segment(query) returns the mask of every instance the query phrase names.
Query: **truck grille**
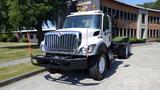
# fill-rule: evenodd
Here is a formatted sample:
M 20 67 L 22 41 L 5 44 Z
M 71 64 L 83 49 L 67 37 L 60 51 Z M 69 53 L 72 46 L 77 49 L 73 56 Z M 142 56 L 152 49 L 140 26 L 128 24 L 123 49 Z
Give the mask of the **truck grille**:
M 62 33 L 60 35 L 57 31 L 57 33 L 53 33 L 45 35 L 45 46 L 47 51 L 62 52 L 73 52 L 77 49 L 81 42 L 80 33 L 72 33 L 66 32 L 68 33 L 64 32 L 60 32 Z

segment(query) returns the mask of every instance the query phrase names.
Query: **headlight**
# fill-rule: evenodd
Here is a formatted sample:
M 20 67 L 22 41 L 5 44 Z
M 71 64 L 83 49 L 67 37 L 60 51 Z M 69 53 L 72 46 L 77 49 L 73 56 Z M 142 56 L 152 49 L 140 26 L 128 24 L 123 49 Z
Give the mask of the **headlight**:
M 44 52 L 45 50 L 45 45 L 44 47 L 45 42 L 43 40 L 40 45 L 40 49 Z
M 94 50 L 96 46 L 95 44 L 85 47 L 83 47 L 80 49 L 80 53 L 83 54 L 91 54 Z

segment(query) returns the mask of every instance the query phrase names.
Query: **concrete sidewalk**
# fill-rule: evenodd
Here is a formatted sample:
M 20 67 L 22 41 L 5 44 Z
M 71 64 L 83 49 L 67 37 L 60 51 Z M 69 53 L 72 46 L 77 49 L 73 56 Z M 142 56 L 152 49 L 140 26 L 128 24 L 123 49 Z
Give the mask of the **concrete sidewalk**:
M 30 57 L 25 57 L 27 58 L 22 58 L 9 61 L 0 62 L 0 68 L 4 67 L 13 66 L 18 64 L 27 63 L 25 62 L 30 62 Z

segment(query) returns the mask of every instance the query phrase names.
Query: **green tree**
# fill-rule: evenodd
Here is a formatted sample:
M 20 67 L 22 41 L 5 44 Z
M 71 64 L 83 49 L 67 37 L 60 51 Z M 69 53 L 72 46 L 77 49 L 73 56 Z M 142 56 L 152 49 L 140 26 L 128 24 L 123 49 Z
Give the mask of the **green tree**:
M 160 0 L 157 0 L 155 3 L 153 8 L 156 9 L 160 10 Z
M 155 9 L 160 10 L 160 0 L 158 0 L 154 2 L 145 3 L 141 5 L 139 3 L 138 7 L 139 6 L 147 8 Z
M 9 19 L 10 24 L 15 28 L 13 29 L 20 29 L 24 28 L 29 29 L 37 29 L 38 31 L 37 30 L 38 45 L 40 45 L 40 43 L 43 39 L 42 30 L 42 26 L 45 22 L 46 25 L 48 20 L 52 21 L 58 21 L 58 17 L 64 15 L 65 12 L 66 14 L 67 7 L 66 3 L 63 3 L 67 0 L 7 0 L 7 4 L 9 11 L 8 13 Z
M 0 0 L 0 31 L 1 33 L 8 32 L 12 29 L 12 26 L 9 24 L 8 19 L 9 18 L 8 15 L 8 7 L 6 5 L 6 0 Z

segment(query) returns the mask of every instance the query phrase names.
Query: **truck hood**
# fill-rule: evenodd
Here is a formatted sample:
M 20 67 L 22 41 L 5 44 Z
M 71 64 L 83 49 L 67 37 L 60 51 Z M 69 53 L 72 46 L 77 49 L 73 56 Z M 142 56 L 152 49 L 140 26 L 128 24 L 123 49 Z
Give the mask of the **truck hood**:
M 96 29 L 86 28 L 69 28 L 65 29 L 60 29 L 55 31 L 66 32 L 64 31 L 70 32 L 68 31 L 75 32 L 80 32 L 82 35 L 82 43 L 80 44 L 83 44 L 84 46 L 84 44 L 88 45 L 89 40 L 92 40 L 90 39 L 97 37 L 93 35 L 95 34 L 94 33 L 97 31 L 100 31 L 100 29 Z
M 52 31 L 45 34 L 51 34 L 57 32 L 80 32 L 82 36 L 81 43 L 80 47 L 81 46 L 87 46 L 89 44 L 96 43 L 97 41 L 97 37 L 99 36 L 94 36 L 94 34 L 96 31 L 100 31 L 100 29 L 96 29 L 84 28 L 69 28 L 65 29 L 61 29 L 54 31 Z

